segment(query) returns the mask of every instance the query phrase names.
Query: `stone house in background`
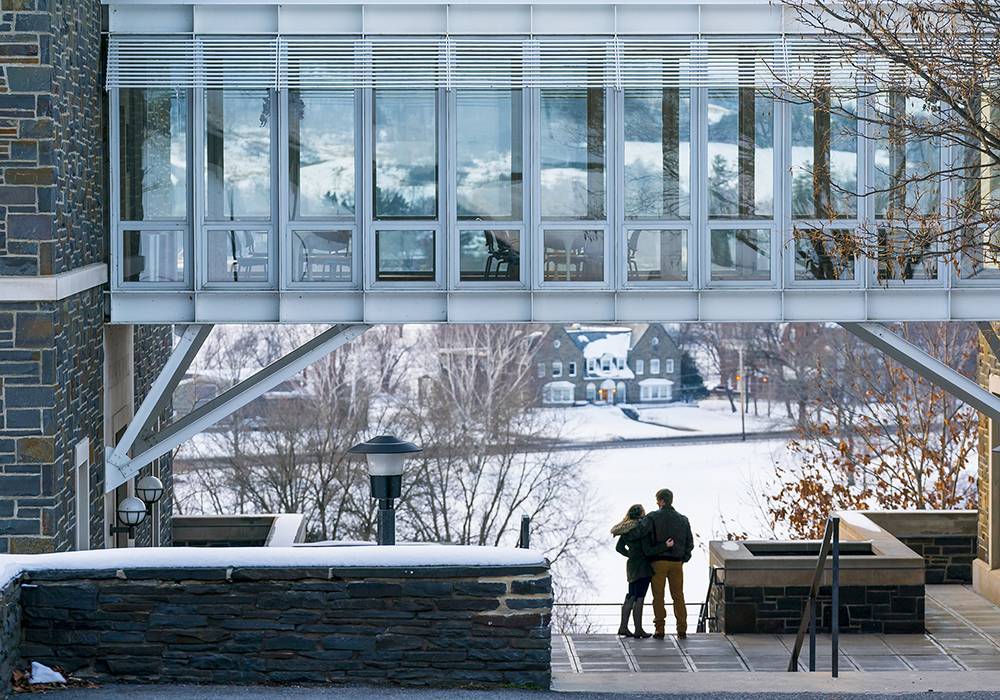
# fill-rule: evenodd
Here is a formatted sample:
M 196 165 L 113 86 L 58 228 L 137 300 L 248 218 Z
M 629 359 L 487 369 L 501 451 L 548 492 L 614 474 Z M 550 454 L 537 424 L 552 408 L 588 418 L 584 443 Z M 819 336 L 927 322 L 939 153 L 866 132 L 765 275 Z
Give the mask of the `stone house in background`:
M 621 404 L 628 403 L 668 402 L 679 399 L 681 359 L 682 352 L 675 338 L 663 324 L 623 325 L 575 325 L 552 325 L 541 339 L 535 357 L 540 402 L 544 404 L 605 403 Z

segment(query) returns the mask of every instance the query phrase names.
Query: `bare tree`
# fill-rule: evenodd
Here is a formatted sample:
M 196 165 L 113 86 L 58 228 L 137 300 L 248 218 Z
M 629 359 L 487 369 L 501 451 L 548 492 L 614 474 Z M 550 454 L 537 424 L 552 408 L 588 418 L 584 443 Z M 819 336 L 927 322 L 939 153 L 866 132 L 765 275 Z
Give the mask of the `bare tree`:
M 798 173 L 792 187 L 815 219 L 836 219 L 842 205 L 854 199 L 857 181 L 839 179 L 831 173 L 830 142 L 860 135 L 873 145 L 875 177 L 871 190 L 857 194 L 874 199 L 875 221 L 851 230 L 804 224 L 795 227 L 802 257 L 820 279 L 834 279 L 822 270 L 862 253 L 878 260 L 879 279 L 905 279 L 935 272 L 938 259 L 956 260 L 962 276 L 995 274 L 1000 264 L 1000 106 L 997 96 L 1000 43 L 1000 7 L 991 0 L 783 0 L 805 32 L 825 45 L 827 51 L 801 58 L 792 74 L 781 75 L 779 98 L 813 107 L 814 152 L 818 154 L 808 172 Z M 870 109 L 858 111 L 855 97 L 867 97 Z
M 843 345 L 833 364 L 820 356 L 816 369 L 817 390 L 816 407 L 789 446 L 796 460 L 791 466 L 776 465 L 779 488 L 769 497 L 768 510 L 775 523 L 783 525 L 795 536 L 820 537 L 824 520 L 832 510 L 861 508 L 922 509 L 975 508 L 977 499 L 973 461 L 976 454 L 978 413 L 951 395 L 841 332 Z M 911 341 L 969 376 L 974 370 L 977 333 L 972 324 L 902 324 L 900 331 Z

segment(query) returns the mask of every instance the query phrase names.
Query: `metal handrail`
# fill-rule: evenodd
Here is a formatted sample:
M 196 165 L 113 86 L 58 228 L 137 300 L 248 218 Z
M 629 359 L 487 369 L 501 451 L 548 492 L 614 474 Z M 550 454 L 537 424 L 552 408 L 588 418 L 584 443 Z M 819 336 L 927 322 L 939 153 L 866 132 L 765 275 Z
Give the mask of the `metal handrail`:
M 788 668 L 788 672 L 797 672 L 799 659 L 806 631 L 810 633 L 809 652 L 809 671 L 816 671 L 816 620 L 818 595 L 826 565 L 827 557 L 832 554 L 831 583 L 831 675 L 836 679 L 839 675 L 839 622 L 840 526 L 840 517 L 835 515 L 828 517 L 808 597 L 804 607 L 802 619 L 797 633 Z
M 707 632 L 707 622 L 715 620 L 715 616 L 709 616 L 711 594 L 714 586 L 722 585 L 717 575 L 719 571 L 724 571 L 723 567 L 711 567 L 710 572 L 710 577 L 704 602 L 700 604 L 699 618 L 696 629 L 697 633 L 703 633 Z

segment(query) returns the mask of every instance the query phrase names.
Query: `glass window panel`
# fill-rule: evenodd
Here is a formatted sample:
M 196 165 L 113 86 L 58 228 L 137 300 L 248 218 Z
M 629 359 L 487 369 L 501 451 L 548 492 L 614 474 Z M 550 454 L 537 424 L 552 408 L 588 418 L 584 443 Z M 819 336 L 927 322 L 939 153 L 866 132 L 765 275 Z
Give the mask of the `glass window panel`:
M 923 100 L 894 93 L 880 93 L 873 102 L 876 112 L 874 127 L 875 135 L 874 163 L 875 213 L 876 217 L 903 220 L 911 217 L 938 213 L 940 200 L 938 177 L 921 180 L 940 171 L 940 144 L 938 139 L 917 137 L 911 131 L 935 120 Z M 899 128 L 892 125 L 907 122 L 912 128 Z
M 519 281 L 521 233 L 517 230 L 461 230 L 460 235 L 460 281 L 495 281 L 514 282 Z
M 791 154 L 791 188 L 792 214 L 794 218 L 819 219 L 852 218 L 857 217 L 857 125 L 855 100 L 839 98 L 826 88 L 818 88 L 814 102 L 795 103 L 790 106 Z
M 271 91 L 262 89 L 250 90 L 205 89 L 206 135 L 206 218 L 213 221 L 221 221 L 245 218 L 269 218 L 271 213 Z
M 269 277 L 270 257 L 270 230 L 228 230 L 210 229 L 206 231 L 208 250 L 208 281 L 214 283 L 266 283 Z
M 375 218 L 436 218 L 438 206 L 438 135 L 436 90 L 376 90 L 374 94 L 374 212 Z
M 544 280 L 548 282 L 602 282 L 604 278 L 604 238 L 605 234 L 603 230 L 581 230 L 547 229 L 543 232 L 544 244 Z
M 541 128 L 540 141 L 541 215 L 543 219 L 584 219 L 599 220 L 605 218 L 605 92 L 601 88 L 581 89 L 541 90 Z
M 123 230 L 123 253 L 122 266 L 124 282 L 172 283 L 184 282 L 185 255 L 184 255 L 186 231 L 179 230 Z
M 666 219 L 686 219 L 690 217 L 690 167 L 691 145 L 689 91 L 676 88 L 665 88 L 661 90 L 637 91 L 626 91 L 624 101 L 624 131 L 625 213 L 627 218 Z
M 797 232 L 795 243 L 795 280 L 800 281 L 835 281 L 855 279 L 855 255 L 845 253 L 843 244 L 839 243 L 836 232 L 815 230 Z
M 712 229 L 711 234 L 711 277 L 713 281 L 769 281 L 771 273 L 771 254 L 770 245 L 771 231 L 767 229 Z
M 687 230 L 634 229 L 628 231 L 628 281 L 685 281 L 687 277 Z
M 917 232 L 901 228 L 879 227 L 878 232 L 879 251 L 878 258 L 878 277 L 879 281 L 900 280 L 933 280 L 937 278 L 938 270 L 938 257 L 932 253 L 932 242 Z
M 352 230 L 293 230 L 291 234 L 292 238 L 292 279 L 297 282 L 350 282 L 352 278 L 353 252 Z
M 375 242 L 376 250 L 376 280 L 381 281 L 404 282 L 433 282 L 435 278 L 435 230 L 377 230 Z
M 294 220 L 302 218 L 353 218 L 355 211 L 355 105 L 353 91 L 291 90 L 289 94 L 289 215 Z
M 120 217 L 128 221 L 149 221 L 169 219 L 184 219 L 187 215 L 187 135 L 188 105 L 187 90 L 128 88 L 119 90 L 120 166 Z
M 1000 232 L 986 230 L 982 226 L 970 227 L 972 232 L 966 234 L 967 241 L 963 251 L 961 271 L 962 276 L 967 279 L 1000 279 Z
M 521 220 L 522 216 L 522 155 L 523 151 L 522 128 L 522 92 L 518 90 L 459 90 L 456 95 L 457 181 L 457 212 L 459 219 Z
M 774 115 L 773 100 L 756 92 L 752 88 L 708 89 L 707 119 L 708 161 L 709 217 L 714 218 L 747 219 L 770 218 L 773 214 L 774 179 L 773 174 L 774 142 Z

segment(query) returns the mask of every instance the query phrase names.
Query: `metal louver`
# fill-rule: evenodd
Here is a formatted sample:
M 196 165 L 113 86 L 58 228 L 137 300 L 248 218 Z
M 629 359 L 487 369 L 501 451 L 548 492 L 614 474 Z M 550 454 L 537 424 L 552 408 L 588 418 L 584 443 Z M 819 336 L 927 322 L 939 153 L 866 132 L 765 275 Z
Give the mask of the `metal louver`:
M 605 87 L 625 88 L 766 86 L 808 81 L 847 85 L 879 75 L 892 76 L 891 66 L 874 61 L 864 64 L 831 54 L 832 46 L 808 39 L 786 38 L 712 38 L 706 39 L 638 37 L 404 37 L 233 37 L 217 36 L 151 37 L 112 34 L 109 45 L 107 87 L 198 87 L 351 89 L 356 88 L 430 88 Z

